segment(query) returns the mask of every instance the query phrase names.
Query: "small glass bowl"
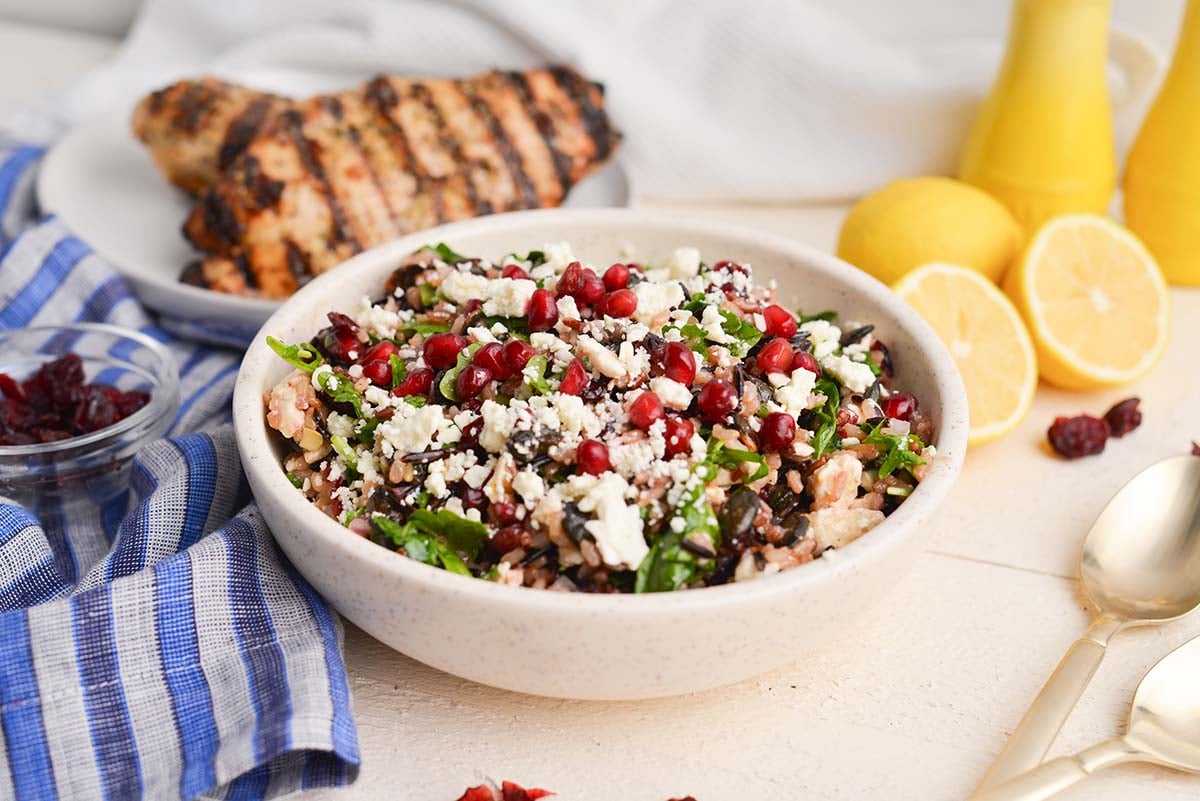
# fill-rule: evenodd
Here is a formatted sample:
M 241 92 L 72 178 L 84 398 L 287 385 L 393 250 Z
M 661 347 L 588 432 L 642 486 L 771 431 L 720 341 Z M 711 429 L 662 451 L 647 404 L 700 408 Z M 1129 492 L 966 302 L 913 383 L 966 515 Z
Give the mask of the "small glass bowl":
M 17 446 L 0 446 L 0 497 L 13 501 L 40 515 L 68 516 L 73 509 L 110 503 L 128 488 L 132 459 L 144 445 L 164 435 L 179 405 L 179 380 L 174 358 L 165 346 L 141 332 L 105 324 L 82 323 L 59 326 L 29 327 L 0 333 L 0 372 L 22 381 L 32 375 L 42 364 L 73 352 L 81 358 L 87 383 L 104 383 L 125 391 L 138 389 L 150 393 L 150 402 L 133 414 L 101 430 L 59 441 Z

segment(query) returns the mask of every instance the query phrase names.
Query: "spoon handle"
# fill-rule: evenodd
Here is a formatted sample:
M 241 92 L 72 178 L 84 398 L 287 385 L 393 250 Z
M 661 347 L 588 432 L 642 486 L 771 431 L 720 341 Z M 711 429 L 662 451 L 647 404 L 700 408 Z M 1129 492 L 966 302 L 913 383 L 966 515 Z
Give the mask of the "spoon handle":
M 1123 762 L 1136 761 L 1142 758 L 1142 754 L 1128 745 L 1122 738 L 1115 738 L 1095 745 L 1073 756 L 1059 758 L 1045 763 L 1035 769 L 990 790 L 977 793 L 968 801 L 1042 801 L 1049 798 L 1102 769 Z
M 1103 659 L 1109 638 L 1120 626 L 1120 622 L 1108 615 L 1102 615 L 1094 621 L 1086 635 L 1073 644 L 1024 716 L 979 786 L 980 791 L 997 786 L 1039 765 Z

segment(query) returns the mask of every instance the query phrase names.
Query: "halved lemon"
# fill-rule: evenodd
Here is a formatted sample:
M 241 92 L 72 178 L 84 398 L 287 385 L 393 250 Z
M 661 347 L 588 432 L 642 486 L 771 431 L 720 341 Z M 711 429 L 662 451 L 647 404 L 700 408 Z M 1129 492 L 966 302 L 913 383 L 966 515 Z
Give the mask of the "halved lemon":
M 1042 377 L 1048 382 L 1067 389 L 1094 389 L 1131 383 L 1148 372 L 1162 354 L 1168 339 L 1169 311 L 1167 287 L 1159 267 L 1146 247 L 1127 229 L 1103 217 L 1090 214 L 1072 214 L 1051 219 L 1035 233 L 1018 264 L 1007 274 L 1003 288 L 1020 310 L 1035 343 Z
M 919 267 L 898 282 L 893 289 L 928 321 L 946 345 L 958 366 L 966 387 L 969 409 L 969 444 L 976 445 L 991 441 L 1014 429 L 1028 413 L 1036 390 L 1038 374 L 1035 352 L 1028 332 L 1015 306 L 993 283 L 976 271 L 957 265 L 934 263 Z

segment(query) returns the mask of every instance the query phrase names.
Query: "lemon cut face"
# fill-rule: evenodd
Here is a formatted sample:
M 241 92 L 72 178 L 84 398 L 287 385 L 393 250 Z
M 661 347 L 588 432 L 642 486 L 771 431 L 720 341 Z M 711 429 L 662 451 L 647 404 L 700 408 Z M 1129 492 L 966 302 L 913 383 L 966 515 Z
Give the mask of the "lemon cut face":
M 1082 214 L 1058 217 L 1048 222 L 1035 234 L 1017 266 L 1008 275 L 1004 287 L 1023 315 L 1036 347 L 1042 377 L 1048 382 L 1067 389 L 1095 389 L 1129 384 L 1147 373 L 1162 355 L 1168 339 L 1169 305 L 1166 282 L 1152 255 L 1130 231 L 1099 215 Z
M 895 291 L 927 320 L 946 345 L 960 370 L 967 392 L 970 418 L 969 444 L 979 445 L 996 439 L 1017 427 L 1027 414 L 1036 391 L 1038 372 L 1034 347 L 1017 309 L 993 283 L 975 271 L 958 265 L 935 263 L 922 266 L 910 273 L 894 287 Z

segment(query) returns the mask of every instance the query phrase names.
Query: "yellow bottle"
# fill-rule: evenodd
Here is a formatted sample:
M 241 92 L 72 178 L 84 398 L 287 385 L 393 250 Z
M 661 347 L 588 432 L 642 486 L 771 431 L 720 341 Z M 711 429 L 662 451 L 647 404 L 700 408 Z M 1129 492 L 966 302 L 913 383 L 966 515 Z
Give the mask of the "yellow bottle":
M 1189 0 L 1171 68 L 1128 158 L 1123 184 L 1125 222 L 1149 247 L 1170 283 L 1200 285 L 1200 0 Z
M 1006 51 L 999 74 L 972 127 L 960 161 L 959 177 L 989 192 L 1004 202 L 1029 233 L 1051 216 L 1072 211 L 1104 212 L 1112 195 L 1116 175 L 1111 111 L 1105 72 L 1110 0 L 1015 0 Z

